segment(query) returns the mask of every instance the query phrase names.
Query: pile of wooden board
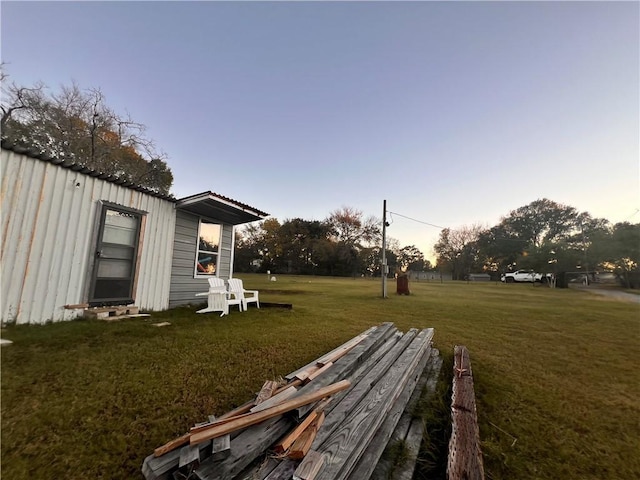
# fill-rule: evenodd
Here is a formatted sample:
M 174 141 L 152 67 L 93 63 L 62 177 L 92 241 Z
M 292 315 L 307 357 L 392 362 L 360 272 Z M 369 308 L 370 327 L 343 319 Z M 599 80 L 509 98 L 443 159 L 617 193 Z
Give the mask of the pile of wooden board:
M 414 461 L 399 478 L 411 478 L 424 427 L 420 420 L 413 419 L 411 409 L 425 388 L 434 391 L 441 364 L 437 350 L 432 348 L 433 329 L 412 329 L 403 334 L 389 322 L 370 329 L 323 356 L 286 376 L 283 385 L 267 381 L 254 400 L 218 418 L 193 427 L 184 435 L 159 448 L 144 460 L 142 471 L 146 479 L 249 480 L 320 480 L 390 478 L 391 462 L 380 461 L 384 449 L 393 442 L 402 441 L 411 446 Z

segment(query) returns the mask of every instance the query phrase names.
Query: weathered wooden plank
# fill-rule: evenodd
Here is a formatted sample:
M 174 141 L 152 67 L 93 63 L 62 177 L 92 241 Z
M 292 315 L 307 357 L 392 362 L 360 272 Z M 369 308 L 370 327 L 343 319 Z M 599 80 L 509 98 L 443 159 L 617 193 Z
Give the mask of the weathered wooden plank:
M 447 480 L 484 480 L 483 460 L 480 445 L 472 371 L 468 350 L 463 346 L 455 346 L 454 354 L 453 386 L 451 407 L 452 417 L 452 432 L 449 445 L 447 469 Z
M 348 342 L 338 349 L 326 354 L 317 361 L 317 365 L 322 366 L 328 363 L 333 363 L 346 354 L 350 350 L 366 338 L 368 334 L 360 334 Z
M 266 302 L 261 301 L 260 304 L 261 308 L 280 308 L 287 309 L 291 310 L 294 306 L 290 303 Z
M 288 399 L 294 395 L 297 391 L 296 387 L 291 386 L 261 403 L 251 408 L 249 412 L 254 413 L 259 412 L 280 404 L 281 404 Z
M 351 374 L 385 342 L 390 337 L 398 330 L 390 323 L 385 323 L 371 333 L 361 342 L 353 348 L 345 355 L 336 361 L 332 367 L 323 375 L 302 387 L 298 392 L 298 396 L 318 390 L 340 379 L 349 378 Z M 297 413 L 298 418 L 303 418 L 313 406 L 307 405 L 298 408 Z
M 277 468 L 273 470 L 273 472 L 263 479 L 265 480 L 291 480 L 293 474 L 297 467 L 300 462 L 298 460 L 286 459 L 279 464 Z
M 364 377 L 354 385 L 332 410 L 328 417 L 322 430 L 319 434 L 312 448 L 317 451 L 323 442 L 337 429 L 353 410 L 387 372 L 417 335 L 418 331 L 414 328 L 405 333 L 402 337 L 388 352 L 385 356 L 372 366 Z
M 276 417 L 260 424 L 249 427 L 231 440 L 231 455 L 222 461 L 215 461 L 210 457 L 202 461 L 199 467 L 194 470 L 194 478 L 201 480 L 234 480 L 236 476 L 257 459 L 273 444 L 276 439 L 281 437 L 293 427 L 293 421 L 286 417 Z
M 195 461 L 200 461 L 200 453 L 198 445 L 193 446 L 187 445 L 180 449 L 180 454 L 178 466 L 179 468 L 191 463 Z
M 333 350 L 316 359 L 295 371 L 288 374 L 285 377 L 286 380 L 291 380 L 296 377 L 296 375 L 308 368 L 317 365 L 318 361 L 322 360 L 325 357 L 341 349 L 347 344 L 352 341 L 352 339 L 337 347 Z M 374 326 L 359 335 L 367 335 L 373 332 L 379 327 Z
M 324 456 L 318 452 L 310 450 L 303 461 L 293 474 L 293 480 L 313 480 L 324 463 Z
M 401 332 L 397 331 L 389 338 L 367 358 L 364 362 L 359 365 L 355 371 L 350 374 L 347 378 L 354 385 L 360 382 L 378 363 L 389 351 L 404 335 Z M 327 417 L 331 411 L 336 408 L 345 396 L 349 394 L 350 390 L 348 389 L 331 396 L 331 403 L 324 409 Z
M 413 418 L 409 429 L 405 438 L 405 443 L 409 451 L 407 459 L 403 465 L 398 465 L 395 472 L 396 476 L 395 480 L 412 480 L 417 462 L 422 441 L 424 437 L 426 427 L 421 418 Z M 438 355 L 434 362 L 433 368 L 429 376 L 425 390 L 426 398 L 431 398 L 435 393 L 437 384 L 442 364 L 442 359 L 436 349 Z
M 424 375 L 424 371 L 427 363 L 431 355 L 430 346 L 425 351 L 415 371 L 406 384 L 403 390 L 385 416 L 374 436 L 364 450 L 362 454 L 347 478 L 358 479 L 368 479 L 371 475 L 389 441 L 413 394 L 419 381 Z
M 317 450 L 325 456 L 325 463 L 316 477 L 319 480 L 341 480 L 346 478 L 383 421 L 385 416 L 401 393 L 423 358 L 424 350 L 429 347 L 433 333 L 432 328 L 420 332 L 405 350 L 394 364 L 367 395 L 357 406 L 352 413 L 332 435 Z
M 264 480 L 282 461 L 268 455 L 267 454 L 262 462 L 254 462 L 237 475 L 237 480 Z
M 228 434 L 212 439 L 212 450 L 211 455 L 214 460 L 221 460 L 230 456 L 231 452 L 231 448 L 230 444 L 231 440 L 231 436 Z M 215 416 L 209 416 L 209 422 L 215 421 Z
M 175 449 L 159 457 L 156 457 L 152 454 L 146 457 L 143 462 L 142 469 L 143 474 L 147 480 L 153 480 L 169 478 L 169 473 L 178 468 L 180 454 L 180 450 Z M 206 442 L 199 445 L 200 453 L 200 458 L 204 458 L 210 447 L 210 442 Z
M 301 396 L 298 396 L 284 402 L 284 403 L 256 413 L 249 414 L 244 418 L 238 418 L 230 422 L 214 426 L 204 430 L 191 434 L 190 441 L 192 445 L 220 436 L 225 435 L 237 430 L 251 426 L 280 415 L 304 405 L 312 404 L 322 399 L 347 388 L 351 385 L 348 380 L 343 380 L 314 391 Z
M 67 309 L 84 309 L 89 308 L 89 304 L 88 303 L 84 303 L 82 304 L 70 304 L 64 305 L 64 308 Z
M 415 453 L 419 450 L 422 437 L 422 430 L 420 430 L 420 439 L 408 439 L 407 436 L 414 423 L 423 428 L 422 418 L 414 418 L 413 412 L 422 395 L 431 395 L 435 390 L 442 361 L 437 350 L 431 347 L 427 362 L 413 391 L 390 437 L 387 434 L 387 429 L 390 425 L 396 412 L 396 405 L 388 414 L 384 422 L 376 434 L 375 439 L 368 446 L 350 475 L 350 479 L 361 479 L 381 480 L 396 479 L 396 472 L 398 468 L 393 459 L 389 457 L 388 450 L 397 442 L 402 442 L 409 447 L 410 451 Z M 406 465 L 400 468 L 413 472 L 416 457 L 407 460 Z M 413 442 L 410 446 L 408 442 Z

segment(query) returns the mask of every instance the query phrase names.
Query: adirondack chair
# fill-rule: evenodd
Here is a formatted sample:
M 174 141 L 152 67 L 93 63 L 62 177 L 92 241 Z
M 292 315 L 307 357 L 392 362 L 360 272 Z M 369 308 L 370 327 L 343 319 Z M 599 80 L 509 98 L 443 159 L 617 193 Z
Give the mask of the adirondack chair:
M 248 303 L 256 303 L 257 308 L 260 308 L 259 301 L 259 292 L 256 290 L 246 290 L 244 289 L 242 280 L 238 279 L 230 279 L 227 281 L 228 285 L 228 290 L 229 294 L 234 296 L 235 299 L 240 299 L 242 306 L 241 308 L 246 311 L 248 307 Z
M 207 296 L 207 300 L 208 304 L 206 308 L 197 311 L 196 313 L 205 313 L 218 311 L 222 312 L 221 317 L 229 313 L 229 307 L 228 296 L 224 280 L 216 277 L 208 278 L 209 288 L 209 292 L 197 293 L 196 296 Z
M 230 280 L 228 280 L 228 285 L 226 291 L 226 298 L 228 306 L 234 305 L 238 305 L 239 311 L 241 312 L 247 309 L 243 301 L 243 296 L 231 288 Z

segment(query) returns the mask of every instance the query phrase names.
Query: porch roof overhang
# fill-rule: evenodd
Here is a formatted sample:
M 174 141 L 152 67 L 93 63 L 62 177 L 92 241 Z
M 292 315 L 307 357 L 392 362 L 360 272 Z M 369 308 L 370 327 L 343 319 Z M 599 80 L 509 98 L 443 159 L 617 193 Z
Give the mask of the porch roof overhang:
M 232 199 L 212 192 L 204 192 L 199 194 L 194 195 L 177 200 L 176 204 L 176 208 L 189 213 L 221 222 L 226 224 L 237 225 L 265 219 L 269 214 L 261 211 L 255 208 Z

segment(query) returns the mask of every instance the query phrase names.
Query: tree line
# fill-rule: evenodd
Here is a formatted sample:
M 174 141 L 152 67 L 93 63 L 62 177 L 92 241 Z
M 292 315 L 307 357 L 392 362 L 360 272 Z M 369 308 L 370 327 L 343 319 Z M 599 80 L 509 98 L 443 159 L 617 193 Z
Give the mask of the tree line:
M 75 83 L 61 87 L 59 91 L 51 91 L 41 82 L 29 87 L 21 86 L 8 81 L 3 69 L 1 76 L 2 83 L 1 122 L 2 139 L 12 144 L 25 147 L 56 158 L 84 165 L 90 168 L 146 187 L 161 193 L 168 194 L 173 182 L 173 175 L 167 164 L 165 154 L 159 152 L 153 141 L 146 136 L 144 125 L 135 121 L 128 115 L 120 115 L 108 106 L 101 90 L 96 88 L 82 89 Z
M 397 240 L 389 238 L 386 255 L 391 275 L 401 271 L 434 271 L 450 274 L 454 280 L 464 280 L 472 273 L 488 273 L 497 280 L 503 272 L 529 268 L 540 273 L 584 272 L 605 271 L 615 273 L 627 288 L 640 287 L 640 225 L 624 222 L 613 224 L 606 220 L 547 199 L 540 199 L 511 211 L 492 227 L 476 225 L 442 229 L 434 248 L 437 260 L 433 266 L 415 245 L 401 247 Z M 367 217 L 354 207 L 343 207 L 332 212 L 322 221 L 297 218 L 280 221 L 274 218 L 246 226 L 237 232 L 234 269 L 238 272 L 263 272 L 347 276 L 381 276 L 381 221 L 374 216 Z
M 640 225 L 623 222 L 612 224 L 606 219 L 593 217 L 587 212 L 580 212 L 573 207 L 561 204 L 545 198 L 513 210 L 496 225 L 487 229 L 477 225 L 465 226 L 455 229 L 443 229 L 434 248 L 437 258 L 438 268 L 450 271 L 454 279 L 462 280 L 472 272 L 488 272 L 496 278 L 502 273 L 519 269 L 530 269 L 542 273 L 594 274 L 596 270 L 616 273 L 622 284 L 630 288 L 640 288 Z
M 352 207 L 343 207 L 332 212 L 322 221 L 297 218 L 287 219 L 282 222 L 275 218 L 268 219 L 259 223 L 249 224 L 237 232 L 234 262 L 234 270 L 238 272 L 263 272 L 344 276 L 380 276 L 381 240 L 381 221 L 373 216 L 364 217 L 363 212 Z M 423 253 L 413 245 L 401 248 L 396 240 L 391 239 L 387 251 L 388 263 L 392 272 L 400 268 L 418 270 L 423 270 L 431 268 L 429 261 L 425 259 Z

